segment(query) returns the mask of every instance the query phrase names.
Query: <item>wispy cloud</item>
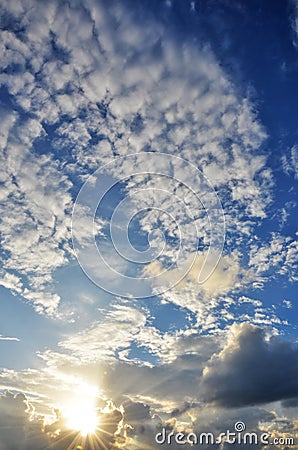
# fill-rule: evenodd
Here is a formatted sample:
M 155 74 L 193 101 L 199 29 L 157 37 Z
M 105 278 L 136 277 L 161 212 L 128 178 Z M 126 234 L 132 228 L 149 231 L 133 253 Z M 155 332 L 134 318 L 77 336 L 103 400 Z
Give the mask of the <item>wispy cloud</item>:
M 19 342 L 20 340 L 20 339 L 16 337 L 12 337 L 4 336 L 0 334 L 0 341 L 15 341 Z

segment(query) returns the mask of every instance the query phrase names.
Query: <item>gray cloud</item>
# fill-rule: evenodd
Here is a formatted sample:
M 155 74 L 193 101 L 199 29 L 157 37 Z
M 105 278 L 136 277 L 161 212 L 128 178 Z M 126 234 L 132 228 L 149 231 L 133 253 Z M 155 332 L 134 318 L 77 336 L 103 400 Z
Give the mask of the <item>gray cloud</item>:
M 20 393 L 15 395 L 7 391 L 5 395 L 0 396 L 0 450 L 11 450 L 16 449 L 20 450 L 39 449 L 43 449 L 48 448 L 49 442 L 48 438 L 43 432 L 43 421 L 41 416 L 33 418 L 34 413 L 34 409 L 25 395 Z
M 67 354 L 46 354 L 51 371 L 45 371 L 43 377 L 39 380 L 38 373 L 11 373 L 9 377 L 13 384 L 20 380 L 19 388 L 27 386 L 28 391 L 34 389 L 35 394 L 30 406 L 25 396 L 20 395 L 16 403 L 19 411 L 23 411 L 21 420 L 26 429 L 30 416 L 36 416 L 42 399 L 35 401 L 42 393 L 56 397 L 55 403 L 59 402 L 59 396 L 63 399 L 61 404 L 71 399 L 73 394 L 69 388 L 69 382 L 65 393 L 65 384 L 70 377 L 79 387 L 81 382 L 94 386 L 98 385 L 104 394 L 105 399 L 110 398 L 113 402 L 103 400 L 99 403 L 100 429 L 97 436 L 104 441 L 109 450 L 121 443 L 129 450 L 138 450 L 146 448 L 159 448 L 154 442 L 155 434 L 164 426 L 173 431 L 184 429 L 197 433 L 210 431 L 218 434 L 227 430 L 232 430 L 236 420 L 244 420 L 248 429 L 260 432 L 259 423 L 271 424 L 272 433 L 276 431 L 273 424 L 277 417 L 273 411 L 279 406 L 263 407 L 249 407 L 254 403 L 265 403 L 286 396 L 287 385 L 296 383 L 295 368 L 288 362 L 296 357 L 295 349 L 288 343 L 276 338 L 266 339 L 263 329 L 246 324 L 233 326 L 228 336 L 226 344 L 220 352 L 218 344 L 225 336 L 198 338 L 192 337 L 188 348 L 185 342 L 182 348 L 191 352 L 187 355 L 182 355 L 170 363 L 154 367 L 139 366 L 117 361 L 98 362 L 93 364 L 81 363 L 73 357 L 67 359 Z M 41 423 L 38 427 L 39 437 L 50 440 L 57 449 L 61 450 L 74 441 L 76 434 L 68 432 L 64 419 L 57 413 L 56 420 L 42 432 Z M 270 397 L 274 388 L 282 391 Z M 37 426 L 37 421 L 32 421 L 29 426 Z M 289 431 L 293 419 L 289 416 Z M 33 445 L 29 448 L 37 449 L 44 448 Z M 202 397 L 210 403 L 201 403 Z M 284 366 L 288 368 L 287 372 L 283 371 Z M 268 384 L 270 391 L 265 391 Z M 72 389 L 76 389 L 75 383 Z
M 244 323 L 240 325 L 233 324 L 227 344 L 219 354 L 213 356 L 204 369 L 200 387 L 202 395 L 205 401 L 212 402 L 225 407 L 231 407 L 266 403 L 298 396 L 298 350 L 297 346 L 278 337 L 267 338 L 264 329 Z

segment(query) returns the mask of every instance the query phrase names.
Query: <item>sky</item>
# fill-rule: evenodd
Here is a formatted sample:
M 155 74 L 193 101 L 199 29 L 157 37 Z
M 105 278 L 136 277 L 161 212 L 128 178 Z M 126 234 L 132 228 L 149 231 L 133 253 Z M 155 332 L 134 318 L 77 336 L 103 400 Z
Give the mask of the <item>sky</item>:
M 233 430 L 269 435 L 269 441 L 250 444 L 251 449 L 298 449 L 298 344 L 297 265 L 298 91 L 298 4 L 296 0 L 108 0 L 44 0 L 0 0 L 0 149 L 0 450 L 83 449 L 136 450 L 159 449 L 158 433 L 199 436 L 202 432 L 217 435 Z M 241 442 L 234 444 L 225 438 L 218 442 L 199 445 L 204 449 L 244 448 Z M 181 443 L 174 441 L 161 446 L 178 449 Z

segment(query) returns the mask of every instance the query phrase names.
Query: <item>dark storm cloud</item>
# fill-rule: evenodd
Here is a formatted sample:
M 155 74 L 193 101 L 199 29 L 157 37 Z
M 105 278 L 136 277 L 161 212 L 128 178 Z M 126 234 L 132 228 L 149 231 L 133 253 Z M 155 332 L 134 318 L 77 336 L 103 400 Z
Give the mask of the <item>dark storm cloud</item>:
M 202 395 L 206 402 L 213 402 L 221 406 L 230 407 L 259 404 L 298 397 L 298 348 L 293 343 L 283 340 L 279 337 L 266 338 L 264 330 L 258 327 L 246 324 L 234 325 L 228 343 L 219 354 L 211 358 L 210 362 L 204 371 L 201 383 Z
M 38 419 L 32 420 L 32 414 L 34 410 L 27 398 L 24 394 L 17 394 L 15 395 L 7 391 L 4 395 L 0 396 L 0 450 L 9 450 L 16 449 L 20 450 L 33 449 L 41 449 L 48 448 L 49 441 L 47 437 L 42 431 L 43 421 Z
M 294 408 L 298 407 L 298 397 L 294 398 L 288 399 L 282 402 L 282 406 L 285 408 Z

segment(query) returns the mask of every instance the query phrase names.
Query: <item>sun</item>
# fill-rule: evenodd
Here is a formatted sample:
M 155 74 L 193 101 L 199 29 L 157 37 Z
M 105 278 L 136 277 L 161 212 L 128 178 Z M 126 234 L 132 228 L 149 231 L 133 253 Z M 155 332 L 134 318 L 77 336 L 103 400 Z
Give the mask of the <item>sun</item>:
M 64 411 L 64 415 L 66 419 L 66 424 L 69 429 L 77 431 L 84 437 L 95 433 L 98 426 L 98 417 L 96 409 L 93 402 L 87 399 L 81 399 L 73 403 L 67 407 Z

